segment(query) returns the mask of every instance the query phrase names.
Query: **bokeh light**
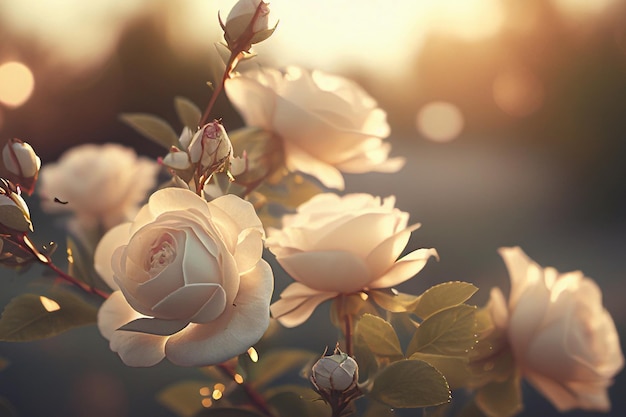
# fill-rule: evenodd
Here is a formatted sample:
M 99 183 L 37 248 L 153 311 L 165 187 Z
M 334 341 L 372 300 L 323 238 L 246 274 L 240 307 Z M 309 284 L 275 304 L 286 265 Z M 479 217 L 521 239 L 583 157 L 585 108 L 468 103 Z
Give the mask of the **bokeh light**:
M 464 118 L 462 113 L 458 107 L 450 103 L 441 101 L 435 101 L 427 104 L 421 108 L 417 116 L 416 122 L 419 133 L 429 140 L 436 142 L 448 142 L 458 137 L 463 129 L 464 123 Z
M 500 73 L 495 79 L 492 86 L 493 98 L 498 107 L 507 114 L 516 117 L 521 117 L 526 116 L 534 112 L 541 107 L 544 99 L 544 88 L 541 82 L 536 75 L 526 68 L 520 67 Z
M 583 16 L 592 13 L 598 13 L 602 12 L 613 3 L 613 0 L 553 0 L 553 2 L 561 12 L 574 16 L 576 15 Z
M 9 107 L 18 107 L 24 104 L 30 97 L 34 89 L 34 77 L 30 69 L 25 65 L 19 62 L 13 61 L 0 64 L 0 102 Z

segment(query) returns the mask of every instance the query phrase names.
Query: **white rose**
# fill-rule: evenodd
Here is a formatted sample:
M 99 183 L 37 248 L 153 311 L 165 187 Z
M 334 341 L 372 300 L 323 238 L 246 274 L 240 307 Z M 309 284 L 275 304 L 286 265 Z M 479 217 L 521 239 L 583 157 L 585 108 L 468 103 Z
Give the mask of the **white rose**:
M 283 230 L 270 230 L 266 245 L 286 272 L 297 282 L 291 284 L 281 293 L 281 299 L 271 305 L 272 314 L 286 327 L 294 327 L 304 322 L 319 304 L 338 295 L 354 293 L 363 290 L 392 287 L 409 279 L 419 272 L 431 256 L 437 256 L 435 249 L 418 249 L 397 260 L 408 242 L 411 232 L 421 226 L 417 224 L 407 227 L 409 214 L 394 208 L 395 197 L 388 197 L 381 202 L 380 198 L 365 194 L 349 194 L 342 197 L 329 193 L 319 194 L 299 207 L 296 214 L 283 216 Z
M 404 165 L 404 158 L 387 159 L 391 145 L 382 140 L 391 133 L 386 120 L 386 114 L 366 92 L 350 80 L 318 71 L 309 72 L 298 67 L 288 67 L 284 73 L 268 68 L 251 71 L 227 80 L 225 86 L 229 99 L 241 114 L 248 126 L 260 127 L 274 134 L 283 142 L 287 168 L 293 171 L 300 171 L 317 177 L 326 187 L 344 189 L 344 180 L 341 173 L 388 172 L 396 172 Z
M 177 188 L 165 188 L 154 193 L 132 222 L 119 225 L 109 231 L 100 242 L 95 252 L 95 268 L 115 291 L 103 304 L 98 315 L 98 325 L 103 336 L 110 340 L 110 346 L 129 366 L 152 366 L 166 357 L 175 364 L 183 366 L 203 366 L 222 362 L 244 352 L 261 338 L 269 324 L 269 305 L 273 288 L 273 274 L 268 264 L 261 259 L 264 233 L 262 225 L 250 203 L 232 195 L 225 196 L 208 203 L 191 191 Z
M 72 148 L 65 152 L 56 163 L 45 164 L 40 172 L 38 192 L 42 198 L 42 208 L 48 212 L 72 211 L 81 228 L 92 228 L 100 224 L 106 229 L 128 220 L 137 212 L 138 207 L 145 199 L 148 193 L 156 184 L 156 178 L 159 168 L 158 164 L 147 158 L 137 156 L 134 150 L 117 144 L 106 144 L 102 145 L 88 144 Z M 55 198 L 64 203 L 59 203 Z
M 270 12 L 269 5 L 261 0 L 239 0 L 233 7 L 229 13 L 223 28 L 225 40 L 231 49 L 237 49 L 248 50 L 251 44 L 260 42 L 271 35 L 269 27 L 269 16 Z M 248 28 L 254 18 L 255 20 L 249 32 Z M 260 7 L 259 13 L 257 15 L 257 9 Z
M 612 378 L 622 367 L 624 362 L 615 325 L 607 310 L 603 308 L 600 289 L 595 283 L 578 271 L 561 274 L 554 268 L 542 268 L 534 262 L 519 248 L 503 248 L 499 251 L 505 262 L 511 278 L 511 291 L 508 304 L 499 288 L 492 289 L 489 306 L 495 325 L 508 334 L 508 340 L 516 362 L 523 376 L 545 396 L 562 412 L 576 408 L 600 411 L 609 411 L 611 405 L 606 390 L 612 382 Z
M 2 150 L 2 162 L 7 174 L 8 178 L 17 184 L 19 184 L 21 189 L 29 195 L 33 192 L 37 178 L 41 165 L 41 161 L 30 144 L 26 143 L 19 139 L 10 139 Z

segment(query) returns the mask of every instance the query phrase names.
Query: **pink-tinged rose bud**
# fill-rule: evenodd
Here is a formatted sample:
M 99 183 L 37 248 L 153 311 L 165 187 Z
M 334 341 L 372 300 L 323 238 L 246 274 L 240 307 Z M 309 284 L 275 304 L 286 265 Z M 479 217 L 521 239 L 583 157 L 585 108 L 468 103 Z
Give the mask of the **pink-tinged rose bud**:
M 234 6 L 228 15 L 226 23 L 221 25 L 224 31 L 224 37 L 230 50 L 239 52 L 248 50 L 252 44 L 258 43 L 268 38 L 272 34 L 274 29 L 269 29 L 269 4 L 259 0 L 239 0 Z
M 0 178 L 0 232 L 3 234 L 25 233 L 33 230 L 28 207 L 20 195 L 19 190 L 12 183 Z
M 323 357 L 316 362 L 312 368 L 311 380 L 315 386 L 319 391 L 326 390 L 345 391 L 355 386 L 358 379 L 358 365 L 355 360 L 345 353 L 337 353 L 332 355 Z
M 33 148 L 27 143 L 15 138 L 9 140 L 2 150 L 2 159 L 4 167 L 10 179 L 21 187 L 28 195 L 32 194 L 38 173 L 41 166 L 41 160 L 36 154 Z
M 216 121 L 207 124 L 200 129 L 192 138 L 187 151 L 190 159 L 192 163 L 199 163 L 201 173 L 211 173 L 220 170 L 228 164 L 232 151 L 232 145 L 222 124 Z

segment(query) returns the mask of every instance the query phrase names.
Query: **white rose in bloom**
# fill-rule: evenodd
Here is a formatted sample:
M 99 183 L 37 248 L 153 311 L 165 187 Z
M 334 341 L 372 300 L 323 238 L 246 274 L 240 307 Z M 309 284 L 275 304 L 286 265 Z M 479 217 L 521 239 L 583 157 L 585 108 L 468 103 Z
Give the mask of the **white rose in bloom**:
M 511 277 L 511 293 L 507 304 L 499 288 L 492 289 L 490 303 L 491 313 L 497 326 L 506 330 L 515 360 L 523 376 L 541 392 L 561 412 L 576 408 L 600 411 L 607 411 L 611 408 L 606 388 L 612 383 L 612 377 L 622 368 L 624 359 L 620 348 L 618 335 L 613 320 L 602 304 L 600 289 L 595 283 L 578 271 L 561 274 L 554 268 L 543 268 L 533 262 L 519 247 L 499 249 Z
M 437 256 L 435 249 L 418 249 L 397 260 L 408 242 L 411 232 L 421 226 L 417 224 L 407 227 L 409 214 L 394 208 L 395 197 L 388 197 L 381 202 L 380 198 L 365 194 L 351 194 L 341 197 L 331 193 L 317 195 L 299 207 L 296 214 L 283 216 L 283 230 L 270 230 L 266 245 L 283 268 L 296 282 L 289 285 L 281 294 L 281 299 L 271 305 L 272 315 L 287 327 L 294 327 L 304 322 L 319 304 L 341 294 L 349 294 L 364 290 L 393 287 L 411 278 L 421 270 L 431 256 Z
M 344 180 L 341 173 L 388 172 L 396 172 L 404 165 L 404 158 L 388 159 L 390 144 L 382 141 L 391 132 L 386 120 L 386 114 L 366 92 L 350 80 L 318 71 L 309 72 L 298 67 L 288 67 L 285 73 L 268 68 L 251 71 L 227 80 L 225 87 L 229 98 L 240 113 L 248 126 L 260 127 L 276 135 L 283 142 L 287 168 L 293 171 L 300 171 L 317 177 L 326 187 L 344 189 Z
M 42 198 L 42 208 L 48 212 L 72 211 L 81 227 L 95 227 L 99 223 L 106 229 L 128 220 L 136 214 L 139 205 L 145 200 L 148 193 L 156 184 L 156 178 L 159 168 L 157 163 L 147 158 L 137 156 L 134 150 L 117 144 L 107 144 L 101 145 L 87 144 L 74 147 L 65 152 L 56 163 L 45 164 L 40 172 L 38 192 Z M 55 198 L 63 203 L 55 202 Z
M 269 324 L 269 305 L 273 289 L 273 274 L 268 264 L 261 259 L 264 233 L 262 225 L 251 204 L 233 195 L 227 195 L 208 203 L 191 191 L 177 188 L 165 188 L 154 193 L 132 222 L 119 225 L 109 231 L 100 242 L 95 252 L 95 268 L 115 291 L 103 304 L 98 315 L 98 325 L 103 336 L 110 340 L 110 346 L 129 366 L 152 366 L 166 357 L 175 364 L 183 366 L 203 366 L 222 362 L 244 352 L 261 338 Z

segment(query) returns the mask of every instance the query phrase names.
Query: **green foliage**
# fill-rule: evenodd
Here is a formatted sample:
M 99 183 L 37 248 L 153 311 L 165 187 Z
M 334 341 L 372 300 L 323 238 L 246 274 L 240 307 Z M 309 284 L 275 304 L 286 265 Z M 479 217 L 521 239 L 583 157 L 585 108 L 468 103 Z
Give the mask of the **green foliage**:
M 75 327 L 96 323 L 97 308 L 81 299 L 77 295 L 67 292 L 57 292 L 49 297 L 61 307 L 55 311 L 48 311 L 44 306 L 41 296 L 34 294 L 23 294 L 13 299 L 5 308 L 0 319 L 0 341 L 23 342 L 51 337 Z
M 284 417 L 325 417 L 330 415 L 330 409 L 310 387 L 299 386 L 295 385 L 285 385 L 267 391 L 265 394 L 268 404 L 277 411 L 279 416 Z
M 355 329 L 355 334 L 366 344 L 373 354 L 379 356 L 388 357 L 393 361 L 403 358 L 403 355 L 399 340 L 394 329 L 390 323 L 379 317 L 369 314 L 365 314 L 358 322 Z
M 425 291 L 419 298 L 419 300 L 413 311 L 418 317 L 425 319 L 439 311 L 461 304 L 468 300 L 478 289 L 472 284 L 464 282 L 456 281 L 454 282 L 448 282 L 436 285 Z
M 301 371 L 307 364 L 311 364 L 319 357 L 314 353 L 303 350 L 291 349 L 276 349 L 264 354 L 260 355 L 258 363 L 251 364 L 247 367 L 249 383 L 256 389 L 261 389 L 272 383 L 276 379 L 284 375 L 290 371 L 296 370 Z
M 381 371 L 374 380 L 372 388 L 368 396 L 392 408 L 409 408 L 433 406 L 445 403 L 450 401 L 450 394 L 449 387 L 444 376 L 436 369 L 424 361 L 416 360 L 401 360 L 391 364 Z
M 73 277 L 85 283 L 91 287 L 109 291 L 110 290 L 97 273 L 93 267 L 94 263 L 93 253 L 89 251 L 82 245 L 71 237 L 69 235 L 67 238 L 68 264 L 68 274 Z
M 411 340 L 407 349 L 407 356 L 410 356 L 417 352 L 444 355 L 461 356 L 465 356 L 468 352 L 477 342 L 475 313 L 476 309 L 474 306 L 460 305 L 437 312 L 425 319 L 416 330 Z
M 439 355 L 418 352 L 411 355 L 409 359 L 423 360 L 438 369 L 445 377 L 451 389 L 453 389 L 466 386 L 472 375 L 468 367 L 468 358 L 466 357 Z
M 262 129 L 250 127 L 238 129 L 228 132 L 234 151 L 234 156 L 242 156 L 244 149 L 249 163 L 249 169 L 245 173 L 238 175 L 236 179 L 238 184 L 255 188 L 275 173 L 284 167 L 284 153 L 281 141 L 270 133 Z
M 177 115 L 182 124 L 188 128 L 193 132 L 196 132 L 198 130 L 200 121 L 202 116 L 201 110 L 190 100 L 185 97 L 178 96 L 174 98 L 174 104 Z
M 206 381 L 182 381 L 171 385 L 160 391 L 157 395 L 158 402 L 179 416 L 184 417 L 192 417 L 205 408 L 201 403 L 207 396 L 202 395 L 201 391 L 209 387 L 210 382 Z
M 15 205 L 3 204 L 5 205 L 0 205 L 0 224 L 5 226 L 15 231 L 22 232 L 27 232 L 32 231 L 32 224 L 27 214 Z
M 499 381 L 488 383 L 477 390 L 475 400 L 480 409 L 489 417 L 510 417 L 520 412 L 523 407 L 521 390 L 520 385 L 520 378 L 516 373 L 512 373 L 510 377 L 503 381 Z
M 400 293 L 393 289 L 382 289 L 378 290 L 374 290 L 367 292 L 379 306 L 388 311 L 396 313 L 407 312 L 412 312 L 415 308 L 420 300 L 420 296 L 415 296 L 410 294 Z
M 157 116 L 144 113 L 125 113 L 120 115 L 120 120 L 142 135 L 169 150 L 171 146 L 178 146 L 179 144 L 178 136 L 169 123 Z

